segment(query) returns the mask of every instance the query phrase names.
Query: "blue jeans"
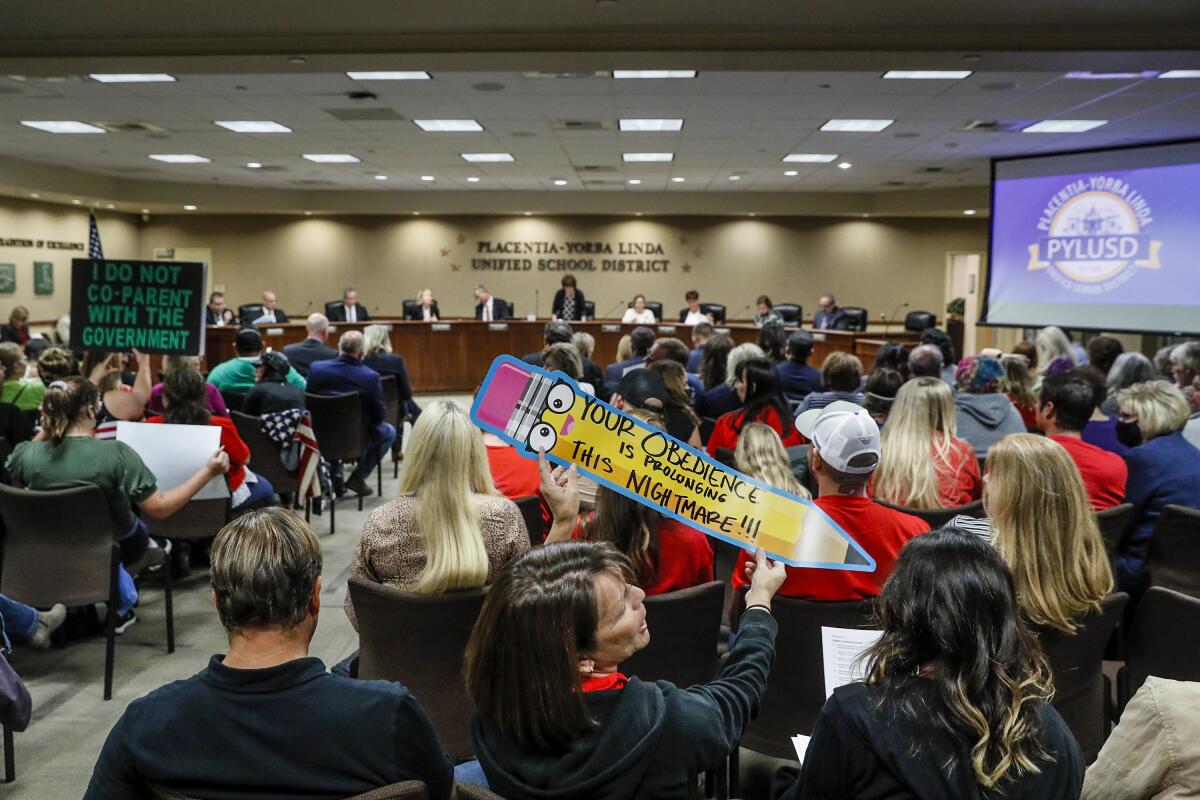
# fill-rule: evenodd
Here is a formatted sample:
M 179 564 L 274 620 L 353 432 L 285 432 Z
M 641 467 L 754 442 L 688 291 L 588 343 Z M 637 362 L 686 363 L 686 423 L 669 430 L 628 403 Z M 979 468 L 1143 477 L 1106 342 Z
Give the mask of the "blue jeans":
M 487 779 L 478 760 L 471 760 L 459 764 L 454 767 L 454 781 L 474 784 L 485 788 L 489 788 Z
M 372 436 L 370 436 L 365 453 L 358 463 L 354 473 L 366 480 L 382 459 L 385 453 L 389 452 L 396 438 L 397 434 L 395 427 L 390 423 L 382 422 L 375 429 Z
M 149 545 L 149 532 L 144 521 L 135 517 L 135 522 L 129 533 L 118 540 L 120 565 L 118 569 L 118 599 L 115 611 L 119 616 L 129 612 L 137 603 L 138 593 L 133 580 L 124 565 L 135 563 L 144 555 Z
M 24 641 L 30 638 L 36 630 L 37 624 L 37 613 L 35 609 L 0 594 L 0 636 L 6 649 L 11 648 L 10 636 L 17 641 Z

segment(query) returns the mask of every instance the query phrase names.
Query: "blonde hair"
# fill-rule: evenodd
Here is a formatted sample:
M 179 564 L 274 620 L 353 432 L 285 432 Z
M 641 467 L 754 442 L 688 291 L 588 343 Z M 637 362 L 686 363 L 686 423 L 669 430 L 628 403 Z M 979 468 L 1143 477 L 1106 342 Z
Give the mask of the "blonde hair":
M 165 355 L 163 358 L 163 373 L 193 370 L 199 371 L 199 358 L 196 356 L 182 355 Z
M 625 334 L 620 339 L 617 346 L 616 358 L 617 362 L 629 360 L 633 356 L 632 345 L 632 338 L 630 334 Z
M 1012 571 L 1019 602 L 1026 618 L 1035 624 L 1074 633 L 1077 617 L 1099 609 L 1101 600 L 1114 586 L 1109 560 L 1077 466 L 1065 449 L 1052 439 L 1032 434 L 1011 434 L 991 447 L 986 464 L 988 479 L 985 506 L 990 517 L 993 542 Z
M 1175 386 L 1164 381 L 1157 380 L 1132 385 L 1120 391 L 1117 397 L 1118 407 L 1129 406 L 1137 417 L 1139 428 L 1145 441 L 1182 430 L 1187 423 L 1190 412 L 1189 405 L 1181 390 Z
M 11 310 L 9 324 L 16 326 L 23 325 L 28 322 L 29 312 L 27 308 L 21 305 L 17 305 Z
M 755 422 L 744 426 L 739 436 L 735 452 L 735 463 L 738 470 L 766 484 L 805 499 L 811 499 L 811 494 L 795 477 L 791 470 L 787 453 L 777 432 L 768 425 Z
M 413 591 L 434 594 L 453 590 L 480 587 L 486 583 L 489 563 L 481 532 L 479 515 L 473 495 L 495 493 L 481 434 L 464 410 L 453 401 L 439 400 L 429 405 L 421 414 L 411 432 L 398 493 L 415 495 L 417 510 L 417 526 L 425 545 L 426 563 L 424 570 L 412 587 Z
M 383 325 L 373 324 L 365 327 L 363 331 L 365 352 L 369 355 L 380 353 L 388 353 L 392 352 L 387 326 Z
M 428 288 L 424 288 L 419 291 L 416 299 L 419 304 L 427 294 L 429 294 L 431 305 L 433 301 L 433 295 L 432 290 Z
M 1033 392 L 1033 380 L 1030 374 L 1027 360 L 1021 355 L 1005 354 L 1000 359 L 1001 363 L 1005 370 L 1005 374 L 998 382 L 1000 392 L 1009 396 L 1014 403 L 1035 407 L 1039 404 Z
M 952 445 L 956 435 L 956 424 L 954 402 L 948 385 L 938 378 L 925 376 L 915 379 L 903 385 L 898 392 L 881 435 L 881 459 L 874 476 L 874 493 L 876 497 L 897 504 L 922 509 L 935 509 L 943 505 L 939 495 L 939 476 L 956 469 L 951 460 Z
M 726 361 L 726 375 L 725 382 L 732 387 L 736 380 L 738 366 L 744 361 L 755 358 L 761 359 L 766 357 L 761 347 L 753 343 L 744 343 L 731 348 Z
M 1061 328 L 1054 326 L 1047 326 L 1040 330 L 1035 339 L 1038 361 L 1037 372 L 1042 375 L 1056 358 L 1067 357 L 1074 366 L 1077 362 L 1070 340 Z

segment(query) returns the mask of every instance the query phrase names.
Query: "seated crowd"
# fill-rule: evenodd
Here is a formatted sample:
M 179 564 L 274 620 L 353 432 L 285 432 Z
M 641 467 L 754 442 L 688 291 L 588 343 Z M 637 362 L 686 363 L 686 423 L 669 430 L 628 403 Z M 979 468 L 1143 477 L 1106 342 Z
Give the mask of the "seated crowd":
M 1150 679 L 1092 766 L 1056 707 L 1054 679 L 1040 637 L 1075 634 L 1115 590 L 1139 600 L 1150 584 L 1148 560 L 1155 524 L 1169 504 L 1200 510 L 1200 342 L 1175 345 L 1158 364 L 1101 335 L 1082 348 L 1055 327 L 1006 353 L 990 349 L 959 359 L 942 330 L 882 348 L 870 373 L 856 356 L 836 351 L 812 367 L 813 335 L 787 331 L 767 301 L 757 344 L 737 344 L 700 318 L 688 345 L 637 326 L 617 362 L 603 369 L 591 360 L 595 342 L 571 329 L 573 291 L 528 362 L 565 374 L 618 409 L 767 485 L 809 502 L 854 539 L 876 564 L 874 572 L 793 567 L 741 550 L 721 575 L 714 542 L 705 533 L 543 457 L 531 459 L 494 434 L 480 432 L 463 406 L 447 399 L 417 406 L 404 364 L 381 325 L 344 333 L 330 349 L 325 315 L 309 316 L 306 341 L 273 353 L 252 327 L 237 332 L 235 357 L 202 375 L 194 358 L 169 358 L 156 385 L 146 357 L 45 349 L 30 379 L 20 344 L 0 343 L 4 385 L 0 433 L 16 447 L 5 463 L 9 482 L 35 490 L 94 484 L 102 490 L 125 567 L 159 545 L 154 523 L 180 510 L 213 476 L 224 476 L 237 516 L 213 539 L 209 559 L 213 602 L 230 644 L 203 671 L 129 704 L 100 753 L 86 798 L 133 797 L 159 786 L 187 797 L 344 797 L 403 780 L 422 780 L 430 797 L 449 798 L 455 781 L 482 784 L 503 798 L 691 797 L 699 775 L 734 754 L 767 689 L 780 630 L 771 608 L 776 597 L 821 602 L 872 600 L 880 639 L 864 654 L 864 679 L 833 690 L 815 723 L 803 766 L 775 773 L 774 798 L 1148 798 L 1158 796 L 1180 754 L 1155 733 L 1169 725 L 1162 703 L 1200 704 L 1197 685 Z M 308 652 L 321 610 L 321 548 L 313 533 L 266 478 L 249 470 L 250 453 L 230 415 L 304 411 L 307 395 L 357 394 L 367 446 L 343 488 L 371 495 L 367 479 L 396 440 L 398 419 L 388 419 L 380 379 L 395 375 L 402 417 L 413 421 L 396 496 L 373 507 L 356 543 L 350 576 L 426 596 L 489 587 L 462 658 L 474 760 L 452 764 L 419 700 L 398 682 L 357 680 L 355 653 L 336 676 Z M 652 639 L 644 599 L 698 586 L 717 578 L 741 595 L 726 658 L 711 681 L 690 687 L 645 680 L 621 668 Z M 134 449 L 114 438 L 116 420 L 218 427 L 222 447 L 186 482 L 164 492 Z M 33 609 L 0 594 L 0 612 L 8 638 L 45 648 L 67 611 Z M 1107 546 L 1095 513 L 1130 503 L 1129 523 Z M 118 626 L 136 620 L 137 585 L 122 567 Z M 535 497 L 541 520 L 530 529 L 516 501 Z M 626 316 L 638 324 L 654 320 L 641 298 Z M 170 732 L 183 718 L 197 735 L 185 743 Z M 346 593 L 343 612 L 358 629 L 353 597 Z M 1194 739 L 1182 745 L 1186 761 L 1200 761 Z M 921 515 L 940 510 L 950 522 L 933 526 Z

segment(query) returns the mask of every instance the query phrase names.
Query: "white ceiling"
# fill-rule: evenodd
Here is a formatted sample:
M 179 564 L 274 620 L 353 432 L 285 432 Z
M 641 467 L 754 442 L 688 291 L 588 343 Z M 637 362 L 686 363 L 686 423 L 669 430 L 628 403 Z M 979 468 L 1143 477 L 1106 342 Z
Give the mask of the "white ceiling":
M 693 80 L 614 80 L 607 78 L 530 78 L 519 72 L 460 72 L 435 70 L 430 81 L 355 82 L 340 73 L 180 74 L 177 83 L 104 84 L 89 80 L 0 77 L 0 156 L 117 178 L 273 189 L 379 192 L 410 191 L 861 192 L 985 185 L 990 157 L 1200 136 L 1200 79 L 1067 80 L 1061 71 L 981 71 L 962 81 L 882 81 L 880 71 L 703 71 Z M 1045 118 L 1110 120 L 1087 134 L 1058 135 L 962 131 L 971 120 L 1001 120 L 1014 126 Z M 679 134 L 555 130 L 555 120 L 599 121 L 614 128 L 618 117 L 683 117 L 686 123 Z M 50 134 L 19 125 L 22 119 L 150 124 L 164 133 Z M 875 134 L 824 133 L 817 128 L 831 117 L 895 117 L 896 124 Z M 475 118 L 485 127 L 482 133 L 423 133 L 410 120 L 416 118 Z M 293 129 L 293 134 L 234 134 L 212 124 L 227 119 L 275 120 Z M 836 153 L 854 167 L 780 163 L 788 152 Z M 403 119 L 384 121 L 342 121 L 329 112 L 343 109 L 393 111 Z M 209 165 L 166 165 L 148 159 L 151 153 L 198 153 L 213 159 Z M 625 164 L 620 156 L 627 151 L 674 152 L 670 164 Z M 354 153 L 362 164 L 318 165 L 301 158 L 301 153 Z M 512 152 L 512 164 L 467 164 L 461 152 Z M 350 99 L 354 91 L 373 91 L 378 99 Z M 247 170 L 250 160 L 272 169 Z M 553 179 L 567 179 L 568 187 L 555 188 Z M 423 174 L 435 175 L 435 183 L 420 182 Z

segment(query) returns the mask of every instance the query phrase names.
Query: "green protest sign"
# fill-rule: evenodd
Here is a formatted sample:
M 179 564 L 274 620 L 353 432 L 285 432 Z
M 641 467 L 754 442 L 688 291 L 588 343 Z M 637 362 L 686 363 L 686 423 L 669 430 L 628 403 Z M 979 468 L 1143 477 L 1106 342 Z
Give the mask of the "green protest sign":
M 118 351 L 137 349 L 147 353 L 201 355 L 204 348 L 204 288 L 206 284 L 206 265 L 201 263 L 76 259 L 72 261 L 71 326 L 71 346 L 81 350 Z

